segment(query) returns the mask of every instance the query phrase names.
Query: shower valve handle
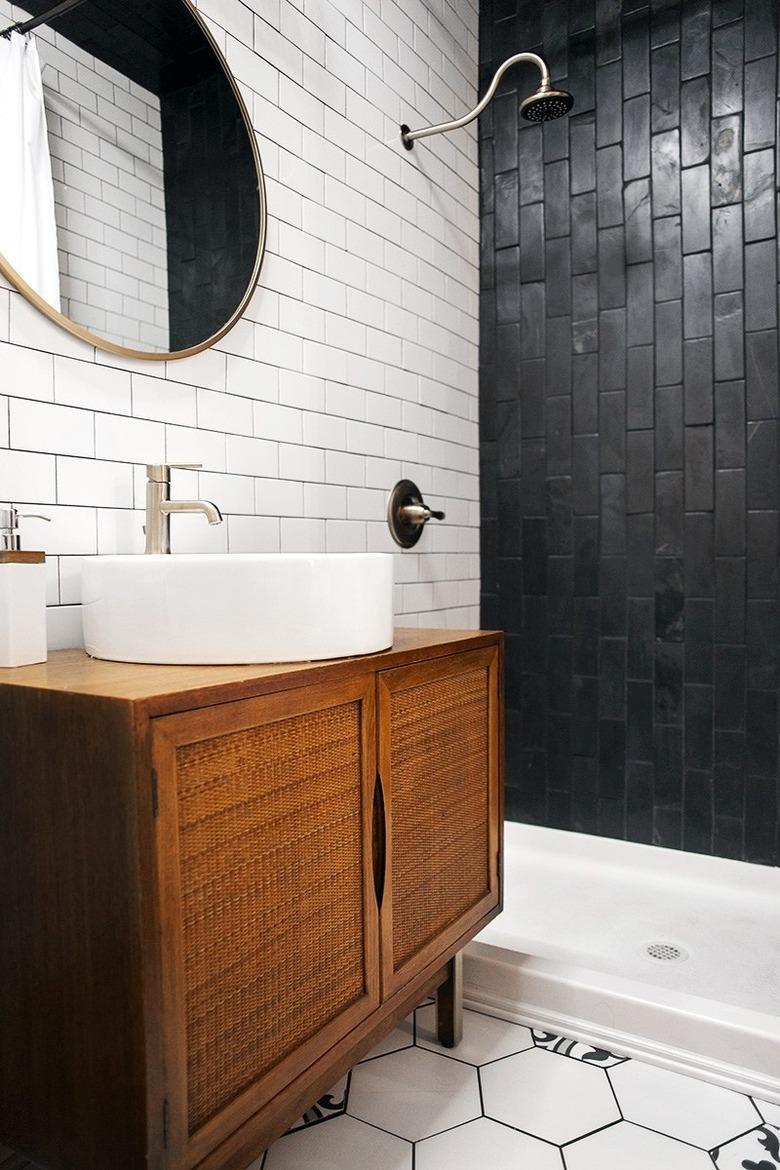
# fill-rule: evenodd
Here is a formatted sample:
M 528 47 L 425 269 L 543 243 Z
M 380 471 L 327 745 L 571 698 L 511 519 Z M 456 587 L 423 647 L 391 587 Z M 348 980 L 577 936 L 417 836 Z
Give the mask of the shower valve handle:
M 430 519 L 445 520 L 445 512 L 432 509 L 424 503 L 420 489 L 411 480 L 400 480 L 390 492 L 387 508 L 387 522 L 392 536 L 396 543 L 403 548 L 411 548 L 418 542 L 427 523 Z
M 445 519 L 445 512 L 434 510 L 423 504 L 411 503 L 401 507 L 399 513 L 402 520 L 415 525 L 422 525 L 433 519 L 441 521 Z

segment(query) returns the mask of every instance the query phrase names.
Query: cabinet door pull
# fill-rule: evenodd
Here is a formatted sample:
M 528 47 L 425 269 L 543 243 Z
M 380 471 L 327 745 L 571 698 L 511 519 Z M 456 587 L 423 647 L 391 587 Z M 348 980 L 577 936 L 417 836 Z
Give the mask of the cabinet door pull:
M 374 791 L 373 808 L 373 832 L 372 836 L 373 852 L 373 869 L 375 893 L 378 907 L 381 911 L 384 893 L 386 866 L 386 816 L 383 786 L 381 776 L 377 771 Z

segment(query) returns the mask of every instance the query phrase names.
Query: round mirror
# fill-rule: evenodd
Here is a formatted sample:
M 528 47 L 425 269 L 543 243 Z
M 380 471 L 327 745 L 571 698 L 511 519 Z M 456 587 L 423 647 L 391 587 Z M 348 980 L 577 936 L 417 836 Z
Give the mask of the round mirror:
M 221 338 L 240 317 L 256 285 L 265 245 L 266 207 L 261 163 L 248 111 L 218 46 L 189 0 L 29 0 L 14 9 L 17 21 L 0 35 L 0 142 L 5 169 L 0 189 L 0 272 L 43 313 L 92 345 L 130 357 L 163 360 L 195 354 Z

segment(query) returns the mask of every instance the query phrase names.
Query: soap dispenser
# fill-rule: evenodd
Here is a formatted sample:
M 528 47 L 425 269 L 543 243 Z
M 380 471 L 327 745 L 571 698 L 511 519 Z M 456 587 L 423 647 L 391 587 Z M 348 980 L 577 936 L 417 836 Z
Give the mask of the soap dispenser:
M 0 667 L 14 667 L 47 661 L 46 620 L 46 582 L 45 553 L 37 551 L 21 551 L 18 520 L 32 514 L 21 514 L 11 505 L 7 508 L 0 508 Z M 35 516 L 48 521 L 49 517 Z

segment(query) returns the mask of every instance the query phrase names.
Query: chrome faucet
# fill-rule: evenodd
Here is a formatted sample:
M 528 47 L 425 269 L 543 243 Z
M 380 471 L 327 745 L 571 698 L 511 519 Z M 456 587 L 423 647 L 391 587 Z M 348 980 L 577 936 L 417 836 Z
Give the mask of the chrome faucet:
M 166 464 L 146 465 L 147 479 L 146 493 L 145 554 L 170 554 L 170 514 L 175 513 L 202 513 L 212 526 L 221 523 L 223 518 L 219 508 L 210 501 L 174 501 L 170 499 L 170 470 L 175 469 L 199 469 L 202 464 Z

